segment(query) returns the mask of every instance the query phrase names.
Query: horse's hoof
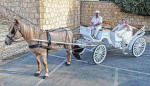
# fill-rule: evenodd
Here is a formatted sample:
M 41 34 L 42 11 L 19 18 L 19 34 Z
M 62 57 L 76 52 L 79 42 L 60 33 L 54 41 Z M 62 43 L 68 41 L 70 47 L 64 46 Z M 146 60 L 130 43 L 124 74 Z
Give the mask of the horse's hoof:
M 65 65 L 68 66 L 72 65 L 70 63 L 69 65 L 66 61 Z
M 43 79 L 47 79 L 49 77 L 47 76 L 43 76 Z
M 34 76 L 39 76 L 41 74 L 39 73 L 34 73 Z

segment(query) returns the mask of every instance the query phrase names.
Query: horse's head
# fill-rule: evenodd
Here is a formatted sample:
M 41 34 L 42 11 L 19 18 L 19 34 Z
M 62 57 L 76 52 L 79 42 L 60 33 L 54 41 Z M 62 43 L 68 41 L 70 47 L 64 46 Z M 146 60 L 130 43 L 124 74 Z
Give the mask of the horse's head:
M 9 32 L 7 36 L 6 34 L 5 43 L 7 45 L 11 45 L 13 41 L 19 39 L 21 36 L 20 32 L 20 28 L 19 23 L 17 19 L 14 19 L 9 28 Z

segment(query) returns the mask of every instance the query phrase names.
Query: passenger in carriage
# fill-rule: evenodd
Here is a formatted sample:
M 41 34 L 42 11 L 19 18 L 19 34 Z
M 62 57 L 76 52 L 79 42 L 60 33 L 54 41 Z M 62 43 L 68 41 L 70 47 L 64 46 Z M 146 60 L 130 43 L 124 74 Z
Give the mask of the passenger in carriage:
M 91 27 L 94 39 L 95 38 L 96 39 L 99 31 L 102 27 L 102 22 L 103 20 L 101 16 L 99 16 L 100 11 L 97 10 L 93 13 L 96 15 L 92 17 L 91 23 Z
M 131 41 L 133 34 L 133 29 L 138 29 L 134 27 L 129 25 L 128 23 L 127 25 L 127 21 L 124 19 L 122 19 L 121 23 L 116 26 L 112 31 L 118 34 L 119 37 L 123 38 L 123 39 L 127 45 L 128 43 L 129 45 L 130 40 Z
M 123 20 L 119 23 L 121 24 L 118 24 L 115 28 L 114 27 L 112 31 L 114 32 L 117 31 L 121 30 L 127 23 L 125 20 L 126 19 L 121 19 Z

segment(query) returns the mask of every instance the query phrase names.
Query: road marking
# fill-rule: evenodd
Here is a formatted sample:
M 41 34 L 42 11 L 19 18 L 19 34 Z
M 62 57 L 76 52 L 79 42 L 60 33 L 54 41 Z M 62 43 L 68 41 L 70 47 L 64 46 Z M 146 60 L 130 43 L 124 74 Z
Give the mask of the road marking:
M 114 86 L 117 86 L 118 82 L 117 78 L 118 80 L 118 71 L 121 70 L 131 72 L 142 74 L 150 76 L 150 73 L 148 73 L 137 71 L 127 69 L 115 67 L 101 64 L 98 65 L 101 66 L 108 68 L 115 69 L 116 69 L 115 76 Z M 66 60 L 66 58 L 66 57 L 56 55 L 50 54 L 48 55 L 53 56 L 59 58 L 65 59 L 63 62 L 62 62 L 57 66 L 50 72 L 49 76 L 53 74 L 53 73 L 63 65 Z M 0 65 L 6 64 L 10 62 L 14 62 L 13 61 L 25 56 L 30 53 L 28 53 L 27 51 L 27 53 L 21 56 L 19 56 L 19 57 L 9 61 L 5 62 L 1 64 Z M 72 60 L 85 63 L 89 63 L 89 62 L 81 60 L 72 59 Z M 41 79 L 36 85 L 33 86 L 39 86 L 44 80 L 45 79 Z M 147 56 L 149 56 L 148 54 Z M 144 56 L 145 56 L 145 55 L 144 54 Z
M 141 72 L 139 71 L 131 70 L 123 68 L 115 67 L 101 64 L 97 64 L 100 66 L 112 69 L 118 69 L 118 71 L 121 70 L 131 72 L 142 74 L 150 76 L 150 73 Z M 72 59 L 72 60 L 85 63 L 89 63 L 89 62 L 81 60 Z M 62 56 L 56 56 L 58 55 L 49 54 L 58 58 L 61 57 L 62 58 L 66 58 Z
M 58 58 L 65 59 L 66 57 L 56 55 L 52 54 L 48 54 L 48 55 L 53 56 Z M 81 60 L 73 59 L 71 60 L 81 62 L 88 63 L 89 63 L 89 62 Z
M 146 56 L 150 57 L 150 55 L 143 55 Z
M 55 71 L 56 73 L 56 70 L 62 66 L 66 61 L 66 59 L 57 66 L 49 73 L 49 78 Z M 33 86 L 39 86 L 44 80 L 45 82 L 45 79 L 41 79 L 38 83 Z
M 111 55 L 118 56 L 126 56 L 128 55 L 120 54 L 113 54 Z M 150 56 L 150 54 L 144 54 L 141 56 Z M 130 56 L 132 56 L 131 54 Z
M 48 55 L 60 58 L 65 59 L 66 57 L 56 55 L 52 54 L 49 53 Z
M 113 69 L 116 69 L 125 71 L 137 73 L 146 75 L 150 76 L 150 73 L 147 73 L 138 71 L 132 70 L 121 68 L 109 66 L 105 65 L 99 64 L 101 66 Z
M 114 86 L 118 86 L 118 68 L 116 68 L 115 72 L 114 85 Z

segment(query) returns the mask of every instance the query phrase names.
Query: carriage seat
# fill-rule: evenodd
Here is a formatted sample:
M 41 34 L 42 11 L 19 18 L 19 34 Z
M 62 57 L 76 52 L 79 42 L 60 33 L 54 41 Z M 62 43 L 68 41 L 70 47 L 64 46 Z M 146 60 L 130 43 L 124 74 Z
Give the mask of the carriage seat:
M 138 29 L 133 29 L 133 37 L 137 32 L 138 31 L 145 25 L 130 25 L 132 26 L 137 28 Z
M 113 26 L 112 22 L 108 21 L 103 21 L 102 24 L 102 29 L 107 29 L 112 30 L 112 26 Z

